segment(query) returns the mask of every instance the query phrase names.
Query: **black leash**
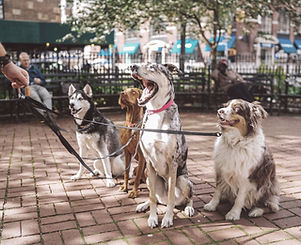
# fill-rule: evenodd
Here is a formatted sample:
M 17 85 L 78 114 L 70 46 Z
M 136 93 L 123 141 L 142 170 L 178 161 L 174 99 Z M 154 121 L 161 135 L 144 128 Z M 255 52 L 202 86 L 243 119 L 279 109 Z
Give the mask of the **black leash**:
M 37 101 L 28 96 L 25 96 L 21 91 L 19 94 L 19 99 L 25 102 L 25 103 L 30 109 L 37 118 L 44 121 L 46 125 L 50 127 L 55 134 L 57 135 L 61 142 L 68 151 L 77 158 L 82 165 L 90 172 L 96 177 L 100 179 L 107 179 L 106 177 L 102 177 L 95 174 L 92 169 L 88 166 L 74 149 L 64 137 L 60 132 L 63 131 L 69 132 L 71 131 L 59 127 L 56 123 L 52 117 L 50 113 L 53 113 L 57 115 L 66 115 L 64 114 L 58 113 L 46 107 L 44 104 Z M 117 128 L 122 128 L 134 130 L 134 131 L 130 139 L 127 143 L 122 149 L 124 149 L 130 142 L 137 130 L 142 131 L 142 133 L 142 135 L 144 131 L 157 133 L 178 134 L 186 135 L 207 136 L 213 136 L 220 137 L 222 133 L 218 132 L 212 132 L 214 133 L 206 132 L 180 131 L 174 130 L 147 129 L 144 128 L 144 126 L 140 128 L 138 127 L 127 127 L 125 126 L 113 125 Z M 84 121 L 96 124 L 104 125 L 108 126 L 112 126 L 112 124 L 102 123 L 83 119 Z M 115 156 L 116 152 L 104 157 Z M 41 113 L 36 109 L 40 109 L 45 111 L 45 113 Z M 67 115 L 69 117 L 77 118 L 70 115 Z M 103 158 L 91 159 L 94 160 L 101 159 Z M 88 159 L 87 157 L 83 159 Z M 118 152 L 122 150 L 120 149 Z
M 45 124 L 51 128 L 53 132 L 57 135 L 61 142 L 64 146 L 69 152 L 70 153 L 75 156 L 84 167 L 95 176 L 100 179 L 104 179 L 105 178 L 99 176 L 94 173 L 92 169 L 88 166 L 74 149 L 64 137 L 61 133 L 59 128 L 55 122 L 50 114 L 50 112 L 57 114 L 39 102 L 31 98 L 20 93 L 18 98 L 22 99 L 25 103 L 31 110 L 35 116 L 41 120 L 44 120 Z M 37 109 L 37 108 L 45 110 L 45 113 L 40 113 Z
M 144 129 L 136 127 L 130 127 L 117 125 L 113 125 L 117 128 L 122 128 L 135 130 L 151 132 L 157 133 L 178 134 L 186 135 L 203 136 L 212 136 L 219 137 L 223 134 L 220 132 L 207 132 L 187 131 L 168 130 L 154 129 Z M 80 119 L 86 122 L 97 124 L 101 125 L 112 126 L 112 124 L 103 123 L 79 118 L 66 114 L 58 113 L 48 108 L 43 104 L 33 99 L 28 96 L 21 94 L 22 95 L 18 97 L 21 99 L 25 99 L 25 101 L 36 108 L 48 111 L 57 115 L 62 115 L 76 119 Z M 60 130 L 68 132 L 70 132 L 70 130 L 60 128 Z

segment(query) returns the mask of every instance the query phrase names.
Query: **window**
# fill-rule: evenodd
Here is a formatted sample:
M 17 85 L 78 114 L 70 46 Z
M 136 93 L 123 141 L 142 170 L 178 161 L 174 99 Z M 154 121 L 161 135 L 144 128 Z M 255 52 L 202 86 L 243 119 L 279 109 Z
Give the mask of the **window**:
M 0 0 L 0 19 L 4 19 L 4 11 L 3 4 L 3 0 Z
M 278 33 L 287 34 L 289 34 L 289 30 L 290 24 L 289 17 L 286 13 L 285 10 L 281 10 L 279 14 L 278 22 L 279 24 Z
M 164 21 L 164 17 L 163 19 L 159 18 L 160 19 L 155 19 L 151 21 L 150 28 L 150 37 L 159 36 L 166 36 L 167 26 L 167 22 Z
M 260 30 L 261 31 L 266 34 L 271 34 L 272 32 L 272 18 L 269 16 L 264 16 L 263 18 L 262 16 Z
M 135 39 L 139 38 L 139 30 L 137 29 L 128 29 L 127 31 L 126 29 L 125 35 L 126 39 Z

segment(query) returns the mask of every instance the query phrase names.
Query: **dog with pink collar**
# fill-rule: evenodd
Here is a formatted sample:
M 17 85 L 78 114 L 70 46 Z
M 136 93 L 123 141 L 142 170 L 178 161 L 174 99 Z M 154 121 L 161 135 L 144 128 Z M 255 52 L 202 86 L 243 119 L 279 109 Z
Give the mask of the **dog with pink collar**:
M 149 227 L 153 228 L 158 225 L 157 202 L 168 206 L 161 223 L 161 228 L 173 226 L 173 210 L 175 206 L 179 206 L 186 205 L 184 213 L 188 216 L 193 216 L 194 212 L 192 197 L 192 183 L 189 179 L 186 163 L 188 149 L 184 135 L 178 135 L 164 134 L 144 131 L 141 135 L 140 146 L 147 164 L 148 176 L 147 182 L 149 191 L 149 199 L 145 202 L 137 206 L 136 211 L 142 212 L 150 208 L 150 214 L 148 220 Z M 143 89 L 142 95 L 138 100 L 139 106 L 146 106 L 146 112 L 144 116 L 143 125 L 144 129 L 175 130 L 181 130 L 181 123 L 177 106 L 174 100 L 175 95 L 173 84 L 173 75 L 181 73 L 176 66 L 168 64 L 164 65 L 158 64 L 148 64 L 140 66 L 131 66 L 132 77 L 142 85 Z

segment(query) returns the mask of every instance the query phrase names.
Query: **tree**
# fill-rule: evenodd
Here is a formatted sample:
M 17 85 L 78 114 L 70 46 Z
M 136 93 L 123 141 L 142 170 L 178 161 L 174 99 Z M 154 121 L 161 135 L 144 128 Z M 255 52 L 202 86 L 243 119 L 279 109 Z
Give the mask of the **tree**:
M 217 47 L 223 32 L 226 32 L 235 18 L 242 14 L 240 21 L 246 25 L 250 25 L 246 20 L 252 18 L 256 18 L 260 15 L 263 16 L 269 13 L 273 10 L 285 9 L 294 23 L 300 23 L 300 0 L 176 0 L 178 1 L 170 0 L 163 1 L 155 0 L 89 0 L 68 0 L 80 6 L 71 20 L 73 28 L 80 34 L 87 31 L 94 32 L 98 40 L 104 38 L 104 35 L 109 33 L 116 28 L 122 31 L 128 29 L 132 29 L 151 19 L 157 20 L 157 24 L 164 19 L 171 23 L 178 25 L 181 35 L 181 44 L 180 68 L 184 66 L 186 28 L 188 24 L 192 27 L 191 31 L 196 33 L 196 35 L 200 36 L 211 49 L 211 56 L 212 66 L 216 67 Z

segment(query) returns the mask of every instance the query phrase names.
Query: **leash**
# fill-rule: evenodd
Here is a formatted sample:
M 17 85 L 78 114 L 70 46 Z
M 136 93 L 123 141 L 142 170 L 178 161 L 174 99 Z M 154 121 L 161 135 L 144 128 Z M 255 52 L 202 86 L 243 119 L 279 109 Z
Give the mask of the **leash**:
M 123 149 L 127 147 L 130 143 L 134 137 L 136 132 L 138 131 L 136 130 L 134 130 L 134 131 L 127 142 L 119 149 L 112 153 L 105 156 L 96 158 L 92 158 L 82 157 L 82 159 L 89 160 L 99 160 L 111 157 L 115 157 L 121 154 Z M 139 126 L 141 123 L 143 119 L 141 121 L 136 124 L 137 125 Z M 112 124 L 107 124 L 110 125 Z
M 93 171 L 83 160 L 75 150 L 64 137 L 61 133 L 59 128 L 53 119 L 50 114 L 52 111 L 42 104 L 40 102 L 36 101 L 28 96 L 29 95 L 25 96 L 19 89 L 19 98 L 23 100 L 25 103 L 31 110 L 36 117 L 45 121 L 45 123 L 57 136 L 60 140 L 61 142 L 68 151 L 70 153 L 76 157 L 82 166 L 83 166 L 91 173 L 96 177 L 100 179 L 104 179 L 106 178 L 96 175 Z M 40 109 L 44 109 L 46 111 L 43 114 L 39 112 L 38 111 L 36 107 Z M 58 113 L 53 112 L 56 114 Z M 35 105 L 37 106 L 32 106 Z
M 223 134 L 220 132 L 206 132 L 192 131 L 188 131 L 180 130 L 182 131 L 175 130 L 171 130 L 151 129 L 144 129 L 136 127 L 132 127 L 117 125 L 113 125 L 117 128 L 121 128 L 134 130 L 152 132 L 157 133 L 178 134 L 186 135 L 201 136 L 212 136 L 219 137 Z M 68 114 L 56 112 L 48 108 L 43 104 L 27 96 L 24 96 L 21 92 L 21 97 L 19 94 L 19 98 L 26 101 L 27 102 L 32 106 L 33 106 L 39 109 L 42 109 L 55 114 L 58 115 L 63 115 L 68 117 L 72 117 L 74 119 L 79 119 L 83 121 L 100 125 L 112 126 L 112 124 L 104 123 L 75 117 Z M 62 128 L 59 129 L 66 132 L 70 132 L 72 131 Z
M 19 99 L 25 102 L 25 103 L 37 118 L 44 120 L 46 125 L 57 135 L 61 142 L 68 151 L 70 153 L 75 156 L 84 167 L 94 176 L 100 179 L 107 179 L 109 178 L 99 176 L 94 173 L 92 169 L 88 166 L 74 149 L 64 137 L 60 132 L 63 131 L 69 132 L 71 131 L 59 127 L 49 113 L 53 113 L 57 115 L 64 115 L 69 117 L 73 117 L 75 119 L 80 119 L 72 116 L 68 114 L 64 114 L 56 112 L 48 108 L 42 103 L 31 98 L 30 95 L 29 85 L 26 88 L 26 95 L 23 94 L 19 88 L 18 91 L 18 95 Z M 146 120 L 141 128 L 137 127 L 127 127 L 125 126 L 113 125 L 117 128 L 121 128 L 135 130 L 128 142 L 126 146 L 123 146 L 122 150 L 129 144 L 133 137 L 136 131 L 141 131 L 141 134 L 135 150 L 135 153 L 132 158 L 131 161 L 136 154 L 142 136 L 144 131 L 157 133 L 178 134 L 186 135 L 207 136 L 213 136 L 220 137 L 222 133 L 218 132 L 209 133 L 205 132 L 182 131 L 172 130 L 150 129 L 145 129 L 145 124 Z M 96 122 L 90 120 L 82 119 L 84 121 L 92 123 L 101 125 L 112 126 L 112 124 Z M 45 111 L 45 114 L 41 114 L 37 109 L 41 109 Z M 109 155 L 104 157 L 110 157 L 111 154 L 115 156 L 116 152 L 114 152 Z M 121 151 L 120 148 L 117 152 Z M 115 177 L 116 178 L 122 175 L 120 175 Z M 87 157 L 83 159 L 88 159 Z M 98 158 L 94 160 L 98 160 Z

